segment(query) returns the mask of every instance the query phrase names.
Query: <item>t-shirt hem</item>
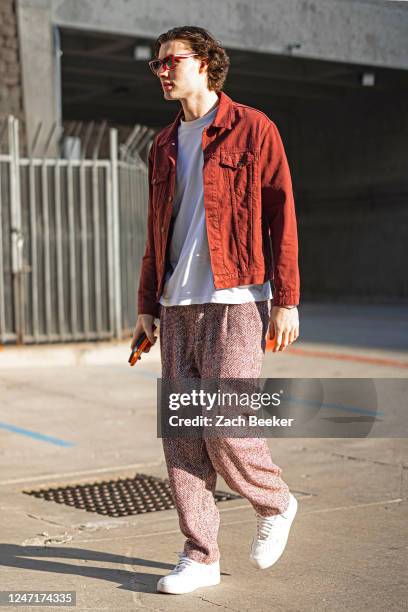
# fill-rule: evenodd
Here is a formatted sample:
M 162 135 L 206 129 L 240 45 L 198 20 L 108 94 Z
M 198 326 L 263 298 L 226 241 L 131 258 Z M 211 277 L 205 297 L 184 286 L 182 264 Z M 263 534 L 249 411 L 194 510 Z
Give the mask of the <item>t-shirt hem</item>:
M 174 302 L 170 300 L 164 300 L 160 299 L 159 303 L 164 306 L 180 306 L 196 304 L 216 303 L 223 304 L 237 304 L 254 302 L 265 301 L 273 299 L 273 297 L 261 296 L 263 297 L 259 297 L 251 299 L 246 299 L 242 301 L 231 300 L 231 301 L 224 299 L 222 301 L 214 300 L 202 299 L 194 297 L 186 299 L 178 300 Z

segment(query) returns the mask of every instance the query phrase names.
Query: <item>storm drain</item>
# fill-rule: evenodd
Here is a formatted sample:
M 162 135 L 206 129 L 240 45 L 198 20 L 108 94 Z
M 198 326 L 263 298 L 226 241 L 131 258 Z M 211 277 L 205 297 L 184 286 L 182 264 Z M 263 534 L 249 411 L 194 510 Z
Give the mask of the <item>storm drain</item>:
M 86 484 L 27 491 L 23 491 L 23 493 L 47 500 L 108 516 L 115 517 L 126 516 L 171 509 L 175 508 L 168 480 L 142 474 L 137 474 L 132 478 L 125 478 Z M 226 501 L 240 498 L 240 496 L 226 492 L 215 491 L 214 496 L 216 502 Z

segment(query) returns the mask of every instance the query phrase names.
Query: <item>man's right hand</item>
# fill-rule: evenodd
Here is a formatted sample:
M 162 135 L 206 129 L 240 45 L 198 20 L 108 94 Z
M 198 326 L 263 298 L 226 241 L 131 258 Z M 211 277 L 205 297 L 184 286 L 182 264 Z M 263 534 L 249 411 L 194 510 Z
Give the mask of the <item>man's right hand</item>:
M 144 332 L 153 346 L 157 339 L 157 338 L 153 333 L 152 329 L 154 318 L 152 315 L 144 314 L 139 314 L 137 320 L 136 325 L 133 334 L 133 339 L 131 345 L 132 351 L 140 335 Z M 149 347 L 143 352 L 148 353 L 151 347 Z

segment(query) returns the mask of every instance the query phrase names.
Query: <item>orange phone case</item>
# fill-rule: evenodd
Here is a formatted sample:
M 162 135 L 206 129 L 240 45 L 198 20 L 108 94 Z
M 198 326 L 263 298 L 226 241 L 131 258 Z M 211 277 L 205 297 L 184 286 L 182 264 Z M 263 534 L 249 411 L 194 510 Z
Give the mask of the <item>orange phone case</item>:
M 153 345 L 146 336 L 144 331 L 139 337 L 133 350 L 132 351 L 128 361 L 130 366 L 134 366 L 139 359 L 141 359 L 141 355 L 145 350 L 147 348 Z M 152 329 L 153 333 L 156 329 L 156 325 L 153 324 Z

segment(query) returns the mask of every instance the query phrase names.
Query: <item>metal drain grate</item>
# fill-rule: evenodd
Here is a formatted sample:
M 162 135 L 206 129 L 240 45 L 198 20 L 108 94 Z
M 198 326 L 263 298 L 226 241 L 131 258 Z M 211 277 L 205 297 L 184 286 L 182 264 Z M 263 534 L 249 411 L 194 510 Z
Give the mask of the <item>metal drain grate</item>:
M 142 474 L 137 474 L 132 478 L 124 478 L 87 484 L 37 490 L 23 491 L 23 493 L 47 500 L 108 516 L 117 517 L 171 509 L 175 508 L 168 480 Z M 214 495 L 216 502 L 240 498 L 239 495 L 224 492 L 216 491 Z

